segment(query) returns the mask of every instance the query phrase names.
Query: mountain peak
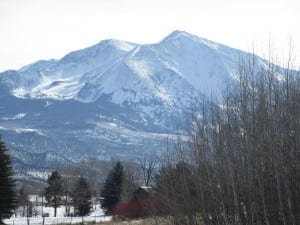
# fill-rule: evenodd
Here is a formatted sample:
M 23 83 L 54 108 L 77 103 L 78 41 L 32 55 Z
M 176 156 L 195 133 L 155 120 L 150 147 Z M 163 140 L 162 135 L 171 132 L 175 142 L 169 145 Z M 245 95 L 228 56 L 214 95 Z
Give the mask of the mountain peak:
M 84 102 L 95 101 L 102 96 L 109 95 L 114 103 L 120 103 L 129 102 L 130 98 L 134 103 L 142 99 L 155 99 L 159 95 L 158 102 L 162 99 L 167 99 L 175 93 L 180 91 L 181 86 L 188 87 L 195 92 L 210 93 L 212 89 L 216 90 L 221 79 L 230 79 L 236 70 L 235 64 L 237 55 L 242 53 L 230 48 L 196 36 L 185 31 L 175 30 L 159 43 L 148 45 L 136 44 L 115 39 L 106 39 L 91 47 L 71 52 L 58 61 L 40 61 L 23 68 L 14 77 L 8 73 L 0 75 L 6 78 L 0 79 L 0 85 L 7 87 L 14 96 L 26 98 L 27 94 L 32 98 L 51 98 L 60 100 L 71 99 L 76 99 Z
M 107 39 L 102 41 L 98 44 L 105 44 L 113 46 L 121 50 L 125 51 L 129 51 L 136 47 L 136 44 L 131 43 L 123 41 L 116 39 Z
M 163 41 L 164 43 L 164 41 L 176 39 L 183 36 L 192 38 L 193 36 L 193 35 L 185 31 L 177 30 L 174 31 L 164 38 Z
M 178 42 L 182 44 L 184 46 L 190 45 L 191 44 L 197 46 L 205 46 L 209 48 L 214 50 L 218 50 L 220 47 L 221 46 L 228 48 L 231 48 L 223 45 L 209 40 L 204 38 L 202 38 L 192 34 L 185 31 L 177 30 L 175 30 L 161 41 L 161 43 L 165 44 L 166 43 L 170 44 L 170 43 L 178 45 Z

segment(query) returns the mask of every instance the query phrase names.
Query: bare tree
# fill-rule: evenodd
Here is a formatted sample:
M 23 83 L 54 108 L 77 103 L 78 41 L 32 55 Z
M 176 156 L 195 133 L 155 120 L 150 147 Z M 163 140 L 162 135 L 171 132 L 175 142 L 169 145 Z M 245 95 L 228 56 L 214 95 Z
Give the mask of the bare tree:
M 149 186 L 153 178 L 156 166 L 158 165 L 158 157 L 154 156 L 149 156 L 151 157 L 145 157 L 139 161 L 140 166 L 142 170 L 143 177 L 144 183 L 145 186 Z
M 184 151 L 178 151 L 178 159 L 183 160 L 188 170 L 178 170 L 179 166 L 176 162 L 165 164 L 159 172 L 157 183 L 161 196 L 168 208 L 172 224 L 228 224 L 241 225 L 287 224 L 296 225 L 299 221 L 299 210 L 300 188 L 299 171 L 300 159 L 299 155 L 300 149 L 300 72 L 291 69 L 291 58 L 289 54 L 286 70 L 271 63 L 261 66 L 254 56 L 241 60 L 238 82 L 232 84 L 225 92 L 222 107 L 218 107 L 212 102 L 203 100 L 200 119 L 195 117 L 188 150 Z M 187 202 L 192 203 L 191 193 L 197 203 L 196 210 L 190 210 L 186 212 L 186 208 L 180 208 Z M 195 183 L 188 181 L 190 177 Z

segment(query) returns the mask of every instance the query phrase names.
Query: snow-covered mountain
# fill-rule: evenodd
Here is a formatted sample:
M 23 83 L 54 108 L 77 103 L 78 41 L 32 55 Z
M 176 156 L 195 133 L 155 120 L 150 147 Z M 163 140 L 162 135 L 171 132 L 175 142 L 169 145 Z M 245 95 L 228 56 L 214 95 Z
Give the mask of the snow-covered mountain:
M 59 60 L 42 60 L 24 67 L 17 71 L 7 71 L 1 74 L 1 84 L 7 87 L 13 95 L 20 98 L 53 99 L 61 100 L 74 99 L 83 102 L 93 102 L 105 95 L 110 95 L 112 102 L 119 104 L 140 102 L 144 100 L 155 99 L 170 106 L 187 103 L 185 98 L 183 102 L 177 102 L 189 92 L 193 97 L 197 92 L 208 94 L 214 93 L 218 94 L 218 90 L 224 81 L 232 78 L 236 73 L 238 57 L 248 54 L 180 31 L 175 31 L 157 44 L 142 45 L 113 40 L 105 40 L 94 46 L 81 50 L 72 52 Z M 144 92 L 140 95 L 134 95 L 140 91 Z
M 0 131 L 15 153 L 25 151 L 38 154 L 45 153 L 54 154 L 58 157 L 76 160 L 90 156 L 107 157 L 114 155 L 121 157 L 132 157 L 155 151 L 163 150 L 165 139 L 179 133 L 183 134 L 191 117 L 191 108 L 197 108 L 201 103 L 202 96 L 214 96 L 218 99 L 221 95 L 224 84 L 235 79 L 238 73 L 238 63 L 240 58 L 247 58 L 249 54 L 190 34 L 182 31 L 175 31 L 158 43 L 144 45 L 125 42 L 117 40 L 106 40 L 88 48 L 69 53 L 60 60 L 42 60 L 17 70 L 6 71 L 0 74 Z M 265 65 L 265 61 L 257 57 L 257 62 Z

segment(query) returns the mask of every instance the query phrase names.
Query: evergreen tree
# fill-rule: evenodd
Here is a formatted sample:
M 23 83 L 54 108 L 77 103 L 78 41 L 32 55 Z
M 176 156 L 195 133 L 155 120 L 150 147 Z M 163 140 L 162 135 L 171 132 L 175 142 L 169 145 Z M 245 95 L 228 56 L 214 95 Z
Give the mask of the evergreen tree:
M 110 171 L 105 182 L 103 190 L 101 191 L 101 195 L 102 199 L 101 200 L 101 205 L 104 210 L 105 214 L 111 214 L 113 210 L 116 205 L 120 200 L 121 199 L 122 187 L 124 175 L 123 167 L 120 162 L 117 162 L 113 169 Z
M 0 138 L 0 224 L 3 224 L 2 220 L 11 216 L 16 206 L 17 202 L 16 192 L 15 187 L 15 183 L 13 178 L 13 174 L 10 157 L 9 157 L 7 148 L 6 148 L 4 143 L 1 139 L 1 135 Z
M 54 171 L 48 179 L 47 184 L 48 182 L 48 186 L 45 191 L 45 197 L 48 204 L 54 208 L 54 216 L 56 217 L 57 212 L 57 208 L 61 205 L 61 200 L 62 182 L 61 175 L 57 172 L 59 171 Z
M 91 195 L 88 184 L 85 178 L 81 177 L 80 177 L 78 181 L 75 185 L 74 189 L 71 194 L 72 200 L 72 204 L 74 207 L 75 211 L 75 215 L 82 216 L 84 216 L 88 214 L 91 210 L 92 204 L 91 199 Z

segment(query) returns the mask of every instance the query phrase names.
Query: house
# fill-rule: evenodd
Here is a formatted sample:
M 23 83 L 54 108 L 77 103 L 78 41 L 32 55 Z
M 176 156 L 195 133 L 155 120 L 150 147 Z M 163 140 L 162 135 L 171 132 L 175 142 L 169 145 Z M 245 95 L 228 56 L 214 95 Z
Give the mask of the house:
M 152 187 L 148 186 L 140 186 L 137 190 L 133 192 L 133 198 L 139 201 L 149 199 L 155 197 L 156 192 L 155 191 Z
M 131 218 L 144 217 L 150 215 L 157 214 L 162 211 L 161 210 L 163 205 L 160 199 L 157 197 L 156 192 L 152 187 L 144 186 L 140 186 L 137 190 L 133 192 L 133 198 L 128 202 L 121 202 L 117 204 L 117 205 L 113 211 L 115 215 Z

